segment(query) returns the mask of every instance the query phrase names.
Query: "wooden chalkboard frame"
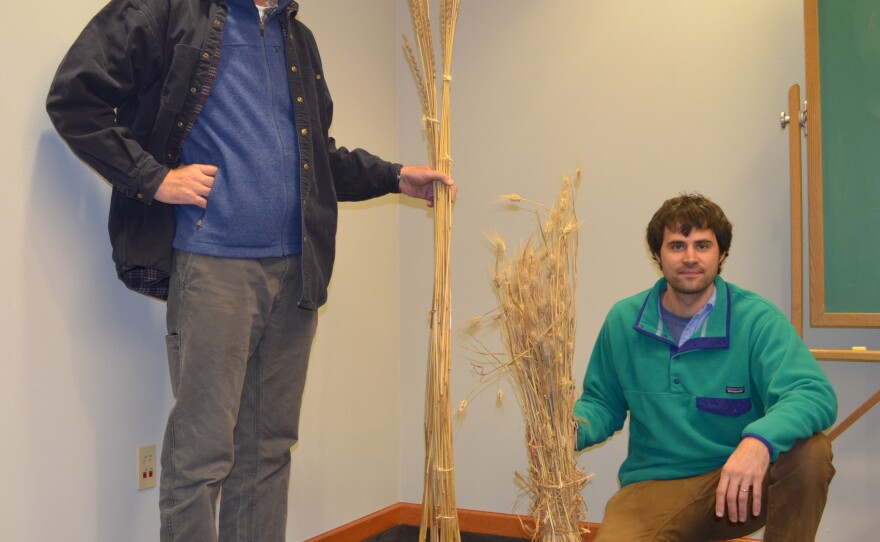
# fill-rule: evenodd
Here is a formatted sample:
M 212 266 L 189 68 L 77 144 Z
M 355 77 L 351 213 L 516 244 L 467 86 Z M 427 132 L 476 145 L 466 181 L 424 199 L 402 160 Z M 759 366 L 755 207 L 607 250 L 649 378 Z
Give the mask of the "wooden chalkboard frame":
M 806 54 L 806 89 L 808 109 L 808 135 L 807 139 L 809 248 L 810 282 L 810 324 L 815 327 L 864 327 L 868 328 L 880 327 L 880 313 L 858 313 L 830 312 L 826 311 L 825 270 L 825 251 L 824 247 L 825 231 L 823 197 L 822 122 L 819 28 L 819 0 L 804 0 Z
M 798 124 L 789 126 L 790 172 L 790 209 L 791 231 L 791 322 L 799 336 L 803 338 L 804 332 L 803 288 L 803 251 L 802 156 L 799 124 L 803 125 L 798 117 Z M 817 360 L 830 361 L 847 361 L 880 362 L 880 351 L 869 350 L 818 349 L 810 348 L 811 352 Z M 800 111 L 800 86 L 796 84 L 789 89 L 788 104 L 790 112 Z

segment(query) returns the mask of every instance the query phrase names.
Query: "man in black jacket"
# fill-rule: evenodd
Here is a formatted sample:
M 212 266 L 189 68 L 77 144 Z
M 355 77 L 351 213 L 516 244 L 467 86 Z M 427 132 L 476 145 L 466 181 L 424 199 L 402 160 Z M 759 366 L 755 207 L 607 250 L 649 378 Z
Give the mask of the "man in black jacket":
M 328 133 L 332 117 L 332 104 L 313 35 L 296 17 L 299 5 L 291 0 L 111 0 L 87 26 L 60 64 L 46 106 L 56 128 L 74 152 L 113 185 L 109 226 L 117 274 L 130 289 L 168 301 L 168 357 L 176 403 L 169 417 L 162 454 L 161 492 L 162 541 L 216 541 L 214 510 L 221 487 L 220 540 L 276 541 L 284 539 L 290 448 L 297 440 L 300 405 L 317 309 L 325 301 L 334 259 L 338 201 L 355 201 L 400 192 L 432 202 L 434 181 L 456 188 L 449 176 L 425 167 L 406 167 L 383 160 L 363 150 L 338 147 Z

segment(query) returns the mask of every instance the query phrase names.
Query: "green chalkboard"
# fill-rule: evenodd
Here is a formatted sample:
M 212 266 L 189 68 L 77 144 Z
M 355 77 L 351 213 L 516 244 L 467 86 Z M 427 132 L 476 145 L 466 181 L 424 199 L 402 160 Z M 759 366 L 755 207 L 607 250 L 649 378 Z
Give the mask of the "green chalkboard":
M 816 303 L 811 303 L 811 322 L 815 325 L 850 327 L 880 327 L 880 0 L 817 0 L 818 58 L 818 89 L 810 89 L 817 84 L 808 78 L 808 153 L 820 152 L 820 160 L 810 156 L 811 260 L 811 295 L 821 294 L 819 311 Z M 822 281 L 821 288 L 814 288 L 813 280 Z M 814 167 L 821 171 L 821 177 L 815 176 Z M 810 62 L 810 47 L 808 42 L 808 71 Z M 821 233 L 821 239 L 814 239 L 814 233 Z M 814 250 L 819 241 L 823 250 Z M 821 147 L 814 150 L 815 143 L 821 143 Z

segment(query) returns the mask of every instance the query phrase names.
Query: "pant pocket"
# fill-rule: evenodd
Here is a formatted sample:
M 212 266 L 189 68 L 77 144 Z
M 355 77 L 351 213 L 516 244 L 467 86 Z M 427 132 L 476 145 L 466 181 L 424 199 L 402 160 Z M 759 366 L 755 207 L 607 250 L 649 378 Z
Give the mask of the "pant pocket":
M 177 398 L 180 369 L 180 336 L 176 333 L 170 333 L 165 336 L 169 371 L 171 382 L 172 392 L 175 399 Z

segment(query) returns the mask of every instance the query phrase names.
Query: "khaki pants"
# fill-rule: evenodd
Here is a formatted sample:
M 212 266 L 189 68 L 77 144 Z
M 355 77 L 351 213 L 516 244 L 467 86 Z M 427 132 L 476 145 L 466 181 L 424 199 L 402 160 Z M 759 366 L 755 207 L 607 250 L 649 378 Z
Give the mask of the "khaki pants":
M 760 517 L 751 517 L 744 523 L 733 523 L 715 516 L 715 493 L 720 477 L 721 468 L 698 476 L 683 479 L 639 482 L 625 486 L 609 500 L 601 526 L 597 531 L 596 542 L 695 542 L 725 540 L 746 536 L 765 526 L 764 540 L 768 542 L 813 542 L 825 506 L 829 485 L 834 473 L 830 443 L 823 433 L 809 439 L 797 442 L 789 452 L 781 453 L 776 462 L 771 463 L 764 481 L 763 500 Z M 751 495 L 748 506 L 751 511 Z

